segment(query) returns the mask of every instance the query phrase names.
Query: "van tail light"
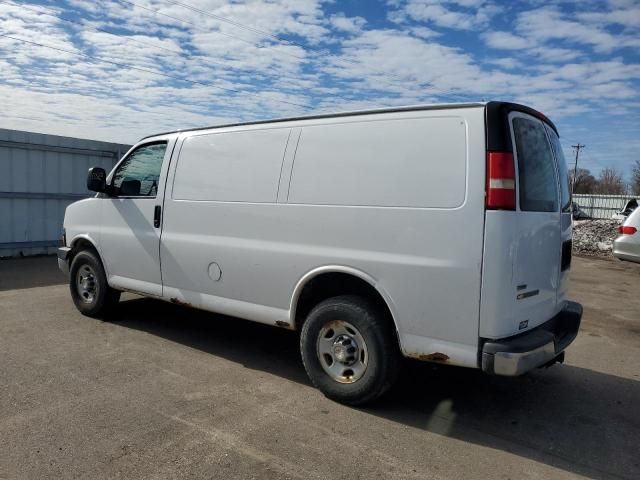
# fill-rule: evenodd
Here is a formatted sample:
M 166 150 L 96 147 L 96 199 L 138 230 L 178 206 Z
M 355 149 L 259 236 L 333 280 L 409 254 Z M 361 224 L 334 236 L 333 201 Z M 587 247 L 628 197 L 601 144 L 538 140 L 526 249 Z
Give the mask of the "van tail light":
M 636 233 L 637 232 L 637 228 L 632 226 L 619 226 L 618 228 L 618 232 L 623 235 L 632 235 Z
M 515 169 L 513 155 L 511 152 L 487 152 L 487 165 L 486 206 L 487 209 L 498 210 L 515 210 L 516 202 L 515 177 Z

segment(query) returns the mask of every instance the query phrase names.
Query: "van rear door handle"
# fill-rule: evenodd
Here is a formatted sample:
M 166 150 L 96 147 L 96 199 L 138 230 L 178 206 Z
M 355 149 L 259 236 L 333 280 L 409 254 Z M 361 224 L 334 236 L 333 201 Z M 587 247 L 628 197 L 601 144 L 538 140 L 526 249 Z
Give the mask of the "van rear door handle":
M 160 205 L 156 205 L 154 211 L 154 225 L 155 229 L 160 227 L 161 219 L 161 207 Z

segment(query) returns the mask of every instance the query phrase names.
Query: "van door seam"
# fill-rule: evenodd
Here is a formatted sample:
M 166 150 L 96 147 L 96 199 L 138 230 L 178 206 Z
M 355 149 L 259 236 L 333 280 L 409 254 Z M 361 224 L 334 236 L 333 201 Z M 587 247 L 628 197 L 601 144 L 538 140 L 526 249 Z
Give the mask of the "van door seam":
M 158 240 L 158 263 L 160 274 L 161 298 L 164 293 L 164 284 L 162 266 L 162 257 L 161 253 L 162 237 L 164 230 L 164 223 L 166 211 L 165 205 L 166 199 L 167 187 L 170 169 L 172 165 L 174 154 L 177 144 L 178 136 L 174 140 L 168 160 L 168 163 L 165 175 L 161 211 L 161 219 L 159 228 L 160 230 Z
M 294 170 L 296 157 L 297 156 L 297 152 L 300 142 L 304 128 L 301 128 L 299 132 L 291 164 L 291 166 L 287 191 L 286 203 L 290 202 L 289 201 L 290 191 Z
M 283 154 L 278 182 L 277 192 L 276 193 L 275 202 L 278 203 L 280 187 L 280 185 L 282 181 L 282 177 L 285 161 L 286 163 L 287 153 L 289 149 L 289 144 L 293 130 L 293 128 L 289 129 L 289 133 Z

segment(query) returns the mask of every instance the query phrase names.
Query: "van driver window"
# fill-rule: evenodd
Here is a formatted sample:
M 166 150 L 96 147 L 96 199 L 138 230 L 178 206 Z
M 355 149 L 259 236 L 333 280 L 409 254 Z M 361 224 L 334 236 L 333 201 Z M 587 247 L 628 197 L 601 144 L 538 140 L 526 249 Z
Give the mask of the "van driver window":
M 129 155 L 119 166 L 114 175 L 112 185 L 114 189 L 114 194 L 120 196 L 137 196 L 150 198 L 154 198 L 157 194 L 159 176 L 167 144 L 165 142 L 141 146 Z

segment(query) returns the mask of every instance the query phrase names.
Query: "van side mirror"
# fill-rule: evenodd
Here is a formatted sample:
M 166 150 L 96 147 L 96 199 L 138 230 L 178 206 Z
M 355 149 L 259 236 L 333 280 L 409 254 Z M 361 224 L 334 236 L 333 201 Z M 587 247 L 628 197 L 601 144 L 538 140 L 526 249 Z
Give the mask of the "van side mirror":
M 87 183 L 87 190 L 103 193 L 106 191 L 106 173 L 104 169 L 99 167 L 93 167 L 88 170 Z

